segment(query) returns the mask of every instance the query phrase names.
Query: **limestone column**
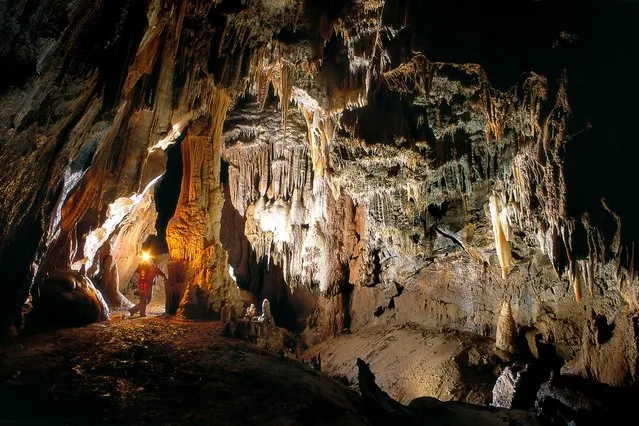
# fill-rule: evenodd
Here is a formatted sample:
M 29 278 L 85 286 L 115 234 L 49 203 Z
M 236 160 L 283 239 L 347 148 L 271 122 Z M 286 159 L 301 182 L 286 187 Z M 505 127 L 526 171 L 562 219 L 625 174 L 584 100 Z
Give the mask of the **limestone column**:
M 220 161 L 222 128 L 230 101 L 229 95 L 223 90 L 212 88 L 209 97 L 209 114 L 193 120 L 186 137 L 182 143 L 183 175 L 179 199 L 176 211 L 167 228 L 167 241 L 171 258 L 169 264 L 169 287 L 179 295 L 180 304 L 176 314 L 190 318 L 219 318 L 226 321 L 241 313 L 242 305 L 238 288 L 229 276 L 227 254 L 219 241 L 221 213 L 224 199 L 220 183 Z

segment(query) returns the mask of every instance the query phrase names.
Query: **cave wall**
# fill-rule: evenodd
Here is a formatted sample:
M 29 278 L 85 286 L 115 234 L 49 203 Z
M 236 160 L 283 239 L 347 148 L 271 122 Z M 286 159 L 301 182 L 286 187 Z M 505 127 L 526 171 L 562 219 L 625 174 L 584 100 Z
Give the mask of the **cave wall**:
M 86 229 L 81 217 L 97 222 L 98 210 L 87 211 L 90 204 L 98 205 L 95 194 L 101 191 L 122 194 L 136 186 L 129 175 L 121 174 L 113 167 L 128 155 L 125 141 L 116 135 L 130 103 L 123 101 L 116 110 L 115 105 L 123 70 L 113 65 L 130 61 L 130 43 L 138 43 L 142 34 L 138 22 L 146 22 L 145 4 L 130 5 L 126 2 L 77 2 L 71 3 L 51 1 L 34 5 L 27 2 L 4 2 L 2 8 L 2 56 L 8 59 L 9 76 L 2 89 L 2 161 L 9 166 L 2 170 L 2 233 L 0 255 L 2 269 L 6 271 L 1 309 L 4 327 L 11 324 L 34 281 L 40 280 L 48 269 L 71 261 L 78 246 L 72 235 L 78 227 Z M 86 180 L 87 174 L 95 177 L 90 189 L 79 183 Z M 62 202 L 71 198 L 71 193 L 77 194 L 74 201 Z M 82 206 L 75 209 L 70 207 L 71 203 Z M 86 188 L 80 196 L 79 185 Z M 134 153 L 136 146 L 128 146 Z
M 19 1 L 5 2 L 2 6 L 2 54 L 11 76 L 2 83 L 2 160 L 12 166 L 2 171 L 2 236 L 0 258 L 7 273 L 5 280 L 6 297 L 2 298 L 3 329 L 13 323 L 29 293 L 37 296 L 39 286 L 47 272 L 55 268 L 73 268 L 96 274 L 94 258 L 104 244 L 119 244 L 113 251 L 127 252 L 130 258 L 120 257 L 120 281 L 127 282 L 132 271 L 130 259 L 140 253 L 140 245 L 154 225 L 154 213 L 134 208 L 152 189 L 164 169 L 163 149 L 181 135 L 192 119 L 215 114 L 208 109 L 207 96 L 216 86 L 207 71 L 212 67 L 218 83 L 230 88 L 238 84 L 243 53 L 235 50 L 234 37 L 243 37 L 241 49 L 259 41 L 259 30 L 265 26 L 252 26 L 243 33 L 239 27 L 248 13 L 242 5 L 221 7 L 212 13 L 214 3 L 155 1 L 123 2 L 81 1 L 71 3 L 51 1 L 35 4 Z M 213 60 L 211 53 L 217 50 L 226 60 Z M 238 11 L 237 21 L 225 17 Z M 133 222 L 139 231 L 126 231 Z M 135 218 L 122 222 L 133 210 Z M 129 235 L 127 239 L 117 238 L 120 233 Z M 145 220 L 149 226 L 141 226 L 138 220 Z
M 0 310 L 3 328 L 15 323 L 24 302 L 36 297 L 45 275 L 56 268 L 74 268 L 100 281 L 105 275 L 123 283 L 131 279 L 142 241 L 157 231 L 153 193 L 165 169 L 164 149 L 182 137 L 182 181 L 177 208 L 166 229 L 170 281 L 183 289 L 182 315 L 232 318 L 240 313 L 241 295 L 227 268 L 232 263 L 239 287 L 259 297 L 277 298 L 298 324 L 306 324 L 309 342 L 374 323 L 418 323 L 428 327 L 449 327 L 495 336 L 500 306 L 507 301 L 517 325 L 533 328 L 581 371 L 613 384 L 623 380 L 592 365 L 607 354 L 633 359 L 607 346 L 637 345 L 638 282 L 635 274 L 636 206 L 623 186 L 634 181 L 630 125 L 638 109 L 622 80 L 630 76 L 627 58 L 633 40 L 610 22 L 630 20 L 637 8 L 613 9 L 595 2 L 580 6 L 575 2 L 529 2 L 530 13 L 523 16 L 513 7 L 495 3 L 394 0 L 308 1 L 117 1 L 31 2 L 15 0 L 0 5 L 0 55 L 8 72 L 0 87 L 0 161 L 11 166 L 0 169 L 0 265 L 4 273 Z M 601 320 L 619 331 L 606 343 L 592 338 Z M 635 381 L 637 366 L 627 361 L 627 376 Z M 264 270 L 274 271 L 264 291 Z M 222 183 L 220 159 L 229 165 Z
M 452 327 L 495 337 L 501 304 L 508 302 L 517 327 L 531 327 L 567 361 L 601 348 L 591 342 L 593 318 L 604 318 L 608 324 L 635 320 L 637 305 L 633 224 L 627 233 L 621 231 L 621 216 L 633 211 L 624 201 L 611 208 L 614 190 L 602 190 L 601 181 L 614 187 L 615 163 L 596 165 L 578 150 L 594 149 L 596 130 L 610 124 L 591 117 L 598 107 L 588 96 L 597 77 L 588 43 L 592 43 L 588 10 L 575 14 L 570 5 L 558 6 L 547 30 L 537 29 L 535 20 L 551 11 L 543 4 L 506 41 L 473 21 L 474 5 L 463 16 L 472 36 L 476 31 L 491 41 L 481 55 L 466 46 L 453 58 L 444 56 L 455 29 L 433 30 L 422 33 L 416 23 L 429 12 L 452 13 L 452 9 L 413 2 L 354 5 L 326 34 L 321 65 L 315 68 L 287 54 L 285 45 L 276 44 L 258 66 L 266 72 L 266 83 L 256 80 L 251 100 L 230 113 L 223 155 L 230 165 L 229 182 L 232 205 L 246 218 L 245 233 L 259 256 L 275 258 L 292 290 L 300 285 L 320 290 L 318 308 L 308 323 L 321 335 L 336 334 L 344 328 L 359 329 L 374 323 L 413 322 L 432 328 Z M 626 327 L 618 347 L 608 352 L 623 365 L 628 364 L 627 377 L 636 377 L 636 363 L 617 351 L 626 344 L 636 348 L 636 332 Z M 276 116 L 264 107 L 270 81 L 286 118 L 281 124 L 264 122 Z M 302 139 L 298 113 L 306 120 L 308 150 L 301 162 L 295 150 Z M 516 11 L 506 8 L 493 19 L 513 19 Z M 297 111 L 288 112 L 280 100 L 288 94 Z M 584 188 L 595 180 L 602 191 L 596 195 Z M 618 385 L 620 378 L 602 374 L 596 378 Z M 521 69 L 521 51 L 534 53 Z M 286 60 L 294 62 L 294 73 L 282 79 L 291 66 Z

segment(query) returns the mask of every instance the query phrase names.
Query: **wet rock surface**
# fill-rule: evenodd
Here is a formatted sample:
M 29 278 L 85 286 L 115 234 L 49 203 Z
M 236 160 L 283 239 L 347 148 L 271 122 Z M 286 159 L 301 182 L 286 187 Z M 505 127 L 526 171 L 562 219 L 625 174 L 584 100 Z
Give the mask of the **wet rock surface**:
M 435 398 L 424 397 L 415 399 L 405 406 L 393 400 L 375 383 L 375 376 L 365 362 L 358 358 L 357 362 L 359 387 L 365 407 L 374 415 L 372 424 L 383 425 L 396 422 L 408 425 L 474 424 L 479 425 L 534 425 L 541 424 L 535 414 L 526 411 L 497 409 L 458 402 L 445 403 Z
M 97 290 L 89 278 L 82 274 L 72 270 L 58 270 L 48 274 L 37 298 L 33 302 L 33 310 L 25 327 L 25 332 L 35 332 L 65 327 L 84 325 L 109 320 L 109 308 L 100 291 Z
M 550 376 L 550 371 L 537 364 L 515 364 L 505 367 L 496 382 L 492 392 L 493 396 L 491 406 L 506 408 L 532 409 L 536 400 L 537 392 L 542 385 Z
M 543 383 L 538 391 L 534 409 L 541 413 L 544 420 L 553 424 L 572 424 L 581 425 L 598 424 L 608 422 L 615 424 L 624 422 L 633 417 L 635 408 L 639 402 L 639 393 L 637 389 L 617 388 L 595 383 L 582 377 L 553 374 L 548 382 Z

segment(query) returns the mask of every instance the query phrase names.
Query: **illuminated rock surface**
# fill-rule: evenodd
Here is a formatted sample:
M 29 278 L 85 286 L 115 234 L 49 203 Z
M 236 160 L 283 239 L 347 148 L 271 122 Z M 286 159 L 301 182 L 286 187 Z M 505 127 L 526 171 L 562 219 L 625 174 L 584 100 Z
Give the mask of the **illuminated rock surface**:
M 146 0 L 13 1 L 0 4 L 0 148 L 0 327 L 7 338 L 67 325 L 105 320 L 103 299 L 115 313 L 132 305 L 139 257 L 145 249 L 153 252 L 166 274 L 170 313 L 184 319 L 218 319 L 232 328 L 251 304 L 259 308 L 267 298 L 274 323 L 295 337 L 300 353 L 324 353 L 329 341 L 345 349 L 330 362 L 331 374 L 352 378 L 355 358 L 377 365 L 358 351 L 383 347 L 387 334 L 410 351 L 420 340 L 403 329 L 470 333 L 495 350 L 487 387 L 494 385 L 503 363 L 535 363 L 548 378 L 551 370 L 609 385 L 636 387 L 639 383 L 639 282 L 635 246 L 639 238 L 634 121 L 639 114 L 633 65 L 638 7 L 631 3 L 527 1 L 517 6 L 494 1 L 362 0 L 316 2 L 308 0 Z M 71 270 L 82 292 L 50 291 L 48 276 Z M 390 396 L 405 403 L 410 380 L 387 386 L 384 372 L 377 374 Z M 443 398 L 443 388 L 419 386 L 419 392 Z M 407 360 L 398 370 L 415 370 Z

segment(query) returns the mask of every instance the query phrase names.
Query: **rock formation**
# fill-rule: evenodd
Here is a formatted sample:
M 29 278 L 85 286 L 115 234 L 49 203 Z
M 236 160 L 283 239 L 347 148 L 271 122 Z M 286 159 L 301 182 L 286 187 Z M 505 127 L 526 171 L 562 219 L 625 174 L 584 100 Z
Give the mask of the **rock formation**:
M 36 329 L 41 328 L 48 329 L 60 326 L 66 327 L 84 325 L 96 322 L 109 320 L 109 309 L 101 293 L 96 289 L 91 281 L 84 275 L 72 270 L 58 270 L 49 272 L 41 288 L 41 292 L 36 299 L 32 312 L 25 327 Z
M 495 346 L 497 350 L 502 351 L 506 353 L 510 353 L 514 352 L 516 339 L 516 326 L 512 316 L 510 305 L 508 302 L 504 301 L 502 303 L 496 330 Z
M 628 190 L 635 159 L 628 145 L 638 105 L 623 82 L 632 75 L 626 62 L 632 44 L 619 28 L 632 28 L 633 7 L 617 13 L 595 3 L 582 9 L 574 2 L 526 2 L 529 14 L 492 2 L 376 1 L 232 0 L 77 0 L 72 2 L 15 0 L 0 4 L 0 57 L 8 75 L 0 84 L 0 209 L 1 327 L 17 333 L 30 309 L 46 291 L 48 273 L 68 268 L 99 284 L 112 308 L 125 303 L 118 290 L 131 280 L 144 240 L 157 234 L 169 255 L 168 280 L 179 300 L 178 316 L 234 321 L 242 316 L 243 301 L 269 298 L 274 322 L 302 335 L 306 345 L 374 326 L 410 324 L 470 332 L 497 339 L 497 348 L 513 352 L 518 327 L 526 327 L 530 352 L 549 346 L 572 373 L 615 385 L 637 385 L 639 293 L 635 254 L 637 208 Z M 170 146 L 178 147 L 182 166 L 174 211 L 159 210 Z M 630 24 L 608 27 L 612 16 Z

